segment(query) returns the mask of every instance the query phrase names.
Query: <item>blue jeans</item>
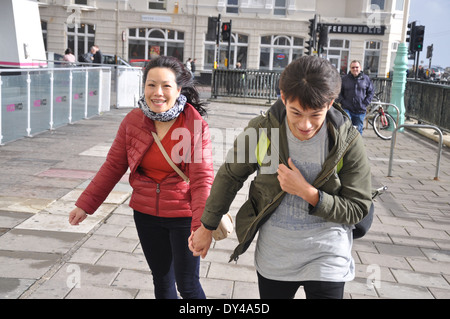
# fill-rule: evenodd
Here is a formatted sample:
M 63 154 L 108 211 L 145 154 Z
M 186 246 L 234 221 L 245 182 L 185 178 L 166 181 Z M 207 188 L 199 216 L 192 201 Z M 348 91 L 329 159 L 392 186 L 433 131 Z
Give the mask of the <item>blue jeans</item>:
M 199 275 L 200 257 L 194 257 L 188 246 L 188 239 L 190 235 L 191 222 L 192 218 L 165 218 L 153 216 L 134 211 L 134 218 L 138 234 L 144 254 L 152 273 L 156 299 L 178 299 L 176 286 L 180 294 L 183 299 L 207 299 L 199 281 Z
M 354 113 L 346 109 L 345 110 L 346 112 L 349 116 L 352 122 L 352 123 L 357 129 L 360 133 L 362 136 L 363 132 L 363 124 L 366 114 L 367 113 Z

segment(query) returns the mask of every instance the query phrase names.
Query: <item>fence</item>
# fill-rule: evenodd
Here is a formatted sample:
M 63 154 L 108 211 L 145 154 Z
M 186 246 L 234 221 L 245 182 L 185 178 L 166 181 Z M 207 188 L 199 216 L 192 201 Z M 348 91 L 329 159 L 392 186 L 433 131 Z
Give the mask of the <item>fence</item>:
M 219 69 L 213 71 L 212 80 L 212 97 L 231 97 L 265 99 L 271 101 L 277 99 L 277 91 L 279 80 L 281 73 L 273 71 L 245 70 L 235 70 Z M 450 130 L 450 85 L 432 83 L 421 81 L 416 81 L 408 79 L 405 94 L 405 100 L 406 116 L 420 120 L 437 126 L 442 129 Z M 375 93 L 382 92 L 380 97 L 383 102 L 390 103 L 392 80 L 383 78 L 373 79 Z
M 111 105 L 118 107 L 132 107 L 136 105 L 135 101 L 142 92 L 142 71 L 138 68 L 125 68 L 114 66 L 81 67 L 23 70 L 0 70 L 0 145 L 26 136 L 30 137 L 46 130 L 52 130 L 60 126 L 78 121 L 110 110 Z
M 217 69 L 213 71 L 212 86 L 212 91 L 211 95 L 214 97 L 224 96 L 229 97 L 254 98 L 258 99 L 277 100 L 277 91 L 279 79 L 281 74 L 279 72 L 271 71 L 249 70 L 233 70 Z
M 427 123 L 435 125 L 442 129 L 450 130 L 450 86 L 446 85 L 408 79 L 405 92 L 405 106 L 406 116 L 420 120 Z M 390 102 L 392 80 L 389 79 L 377 78 L 373 80 L 375 92 L 383 91 L 381 99 L 386 102 Z

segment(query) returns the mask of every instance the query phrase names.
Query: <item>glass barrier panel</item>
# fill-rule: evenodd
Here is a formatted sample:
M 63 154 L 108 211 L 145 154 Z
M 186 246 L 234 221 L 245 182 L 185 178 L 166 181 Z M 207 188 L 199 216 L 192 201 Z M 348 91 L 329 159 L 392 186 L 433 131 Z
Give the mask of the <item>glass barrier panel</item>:
M 6 73 L 2 75 L 2 97 L 1 101 L 2 121 L 2 134 L 3 136 L 2 143 L 4 143 L 18 139 L 28 135 L 27 133 L 28 121 L 27 109 L 28 105 L 27 96 L 27 73 L 6 74 Z
M 54 84 L 53 105 L 54 109 L 53 114 L 53 127 L 56 128 L 64 125 L 69 123 L 70 111 L 70 71 L 54 71 Z
M 85 87 L 86 83 L 86 74 L 85 70 L 80 71 L 74 70 L 73 73 L 73 77 L 72 84 L 73 88 L 72 93 L 72 122 L 75 122 L 85 118 L 85 109 L 86 93 L 85 95 L 86 89 Z
M 51 74 L 48 72 L 40 72 L 36 73 L 31 73 L 30 76 L 31 81 L 30 92 L 30 121 L 31 135 L 42 132 L 50 128 L 50 78 Z
M 88 110 L 87 117 L 89 118 L 91 117 L 99 114 L 98 109 L 99 111 L 99 90 L 100 92 L 99 83 L 100 83 L 99 78 L 101 71 L 101 69 L 96 69 L 94 70 L 89 70 L 88 73 Z

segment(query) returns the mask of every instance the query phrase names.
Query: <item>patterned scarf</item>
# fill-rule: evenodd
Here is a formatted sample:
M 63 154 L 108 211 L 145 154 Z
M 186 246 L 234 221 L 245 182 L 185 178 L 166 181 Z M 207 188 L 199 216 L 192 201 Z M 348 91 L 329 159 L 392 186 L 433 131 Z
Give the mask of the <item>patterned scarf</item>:
M 177 118 L 183 111 L 185 106 L 187 102 L 187 98 L 183 95 L 180 95 L 175 104 L 172 108 L 165 112 L 161 113 L 157 113 L 153 112 L 147 104 L 145 98 L 144 94 L 139 101 L 138 104 L 140 108 L 147 117 L 154 121 L 164 122 L 168 122 L 173 120 Z

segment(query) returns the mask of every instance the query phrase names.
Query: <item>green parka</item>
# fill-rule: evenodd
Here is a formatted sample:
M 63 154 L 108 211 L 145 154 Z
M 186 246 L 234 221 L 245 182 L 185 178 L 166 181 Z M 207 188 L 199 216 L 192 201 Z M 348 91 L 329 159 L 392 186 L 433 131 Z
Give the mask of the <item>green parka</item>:
M 239 256 L 245 252 L 253 240 L 259 228 L 265 223 L 281 202 L 286 193 L 281 189 L 277 176 L 276 170 L 270 174 L 261 173 L 261 169 L 274 163 L 266 163 L 269 157 L 273 159 L 278 155 L 278 164 L 284 164 L 288 167 L 289 152 L 286 131 L 286 108 L 279 99 L 270 109 L 265 116 L 259 116 L 250 121 L 248 126 L 235 141 L 234 146 L 228 154 L 226 162 L 221 166 L 214 181 L 201 221 L 208 228 L 217 228 L 223 215 L 227 213 L 236 195 L 250 175 L 257 173 L 250 186 L 248 199 L 239 210 L 236 216 L 236 232 L 239 243 L 229 261 L 237 260 Z M 313 184 L 319 191 L 320 200 L 316 207 L 310 206 L 310 214 L 321 217 L 328 221 L 341 224 L 353 225 L 361 221 L 368 213 L 372 202 L 371 189 L 371 172 L 362 137 L 352 125 L 345 113 L 337 103 L 327 113 L 327 127 L 330 140 L 330 149 L 329 154 L 323 165 L 322 170 Z M 251 136 L 248 131 L 257 132 L 258 143 L 256 148 L 250 140 L 245 149 L 245 160 L 242 160 L 242 145 L 237 142 L 244 135 Z M 279 141 L 271 140 L 274 129 L 278 129 Z

